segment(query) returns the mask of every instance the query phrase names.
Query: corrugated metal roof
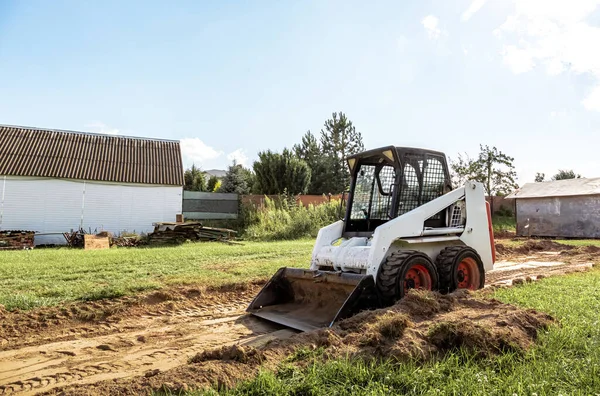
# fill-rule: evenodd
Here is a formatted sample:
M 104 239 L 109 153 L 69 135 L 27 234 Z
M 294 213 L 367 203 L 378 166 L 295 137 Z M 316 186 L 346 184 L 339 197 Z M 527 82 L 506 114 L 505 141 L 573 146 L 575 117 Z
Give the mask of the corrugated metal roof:
M 553 181 L 532 183 L 528 183 L 524 185 L 519 189 L 507 196 L 506 198 L 526 198 L 549 197 L 571 196 L 590 195 L 600 194 L 600 178 L 579 178 L 577 179 L 572 179 Z
M 25 127 L 0 125 L 0 175 L 27 176 L 61 178 L 129 183 L 137 183 L 167 185 L 184 185 L 184 180 L 180 146 L 179 141 L 128 137 Z

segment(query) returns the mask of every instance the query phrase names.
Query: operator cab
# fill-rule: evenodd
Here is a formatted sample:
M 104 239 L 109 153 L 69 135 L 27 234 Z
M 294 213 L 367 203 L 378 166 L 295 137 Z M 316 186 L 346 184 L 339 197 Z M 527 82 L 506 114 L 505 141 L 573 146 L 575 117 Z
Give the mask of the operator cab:
M 440 152 L 424 149 L 389 146 L 352 155 L 347 160 L 351 175 L 351 184 L 344 224 L 344 237 L 370 237 L 379 225 L 410 211 L 452 190 L 450 177 L 445 155 Z M 444 227 L 446 222 L 446 211 L 442 211 L 425 221 L 425 227 Z

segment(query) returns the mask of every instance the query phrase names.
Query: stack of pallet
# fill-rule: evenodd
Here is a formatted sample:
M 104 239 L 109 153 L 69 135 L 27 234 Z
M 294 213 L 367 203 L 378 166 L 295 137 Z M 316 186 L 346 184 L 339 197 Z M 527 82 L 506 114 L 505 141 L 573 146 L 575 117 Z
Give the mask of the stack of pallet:
M 20 230 L 7 230 L 5 231 L 0 231 L 0 249 L 3 250 L 26 249 L 32 249 L 34 246 L 34 237 L 35 233 L 34 231 Z
M 165 222 L 161 223 L 154 223 L 154 231 L 148 235 L 148 242 L 151 244 L 173 244 L 182 243 L 187 240 L 196 241 L 225 241 L 231 239 L 232 235 L 236 233 L 235 231 L 228 229 L 206 227 L 198 222 L 190 222 L 170 223 Z

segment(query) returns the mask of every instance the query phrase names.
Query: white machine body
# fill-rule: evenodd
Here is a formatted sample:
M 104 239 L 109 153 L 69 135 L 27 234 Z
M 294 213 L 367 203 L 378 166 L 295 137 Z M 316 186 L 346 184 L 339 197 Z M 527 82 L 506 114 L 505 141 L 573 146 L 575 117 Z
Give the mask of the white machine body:
M 388 255 L 397 250 L 410 249 L 422 251 L 434 261 L 436 257 L 443 248 L 453 245 L 464 245 L 474 248 L 481 257 L 485 271 L 491 270 L 494 264 L 493 239 L 483 185 L 478 182 L 467 181 L 465 185 L 420 206 L 377 227 L 371 237 L 357 237 L 343 238 L 344 222 L 340 220 L 320 229 L 313 250 L 310 270 L 329 269 L 336 271 L 361 273 L 376 277 L 379 267 Z M 462 217 L 467 219 L 463 224 L 454 224 L 451 220 L 447 227 L 433 228 L 424 226 L 425 221 L 437 213 L 446 209 L 452 214 L 452 208 L 464 200 Z

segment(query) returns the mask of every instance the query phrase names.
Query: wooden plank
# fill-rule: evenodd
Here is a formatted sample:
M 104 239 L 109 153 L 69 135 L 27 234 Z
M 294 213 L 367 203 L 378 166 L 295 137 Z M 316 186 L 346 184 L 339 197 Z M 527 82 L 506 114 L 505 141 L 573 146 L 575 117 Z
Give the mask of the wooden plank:
M 84 250 L 91 250 L 106 249 L 110 248 L 109 237 L 101 237 L 88 234 L 84 234 Z

